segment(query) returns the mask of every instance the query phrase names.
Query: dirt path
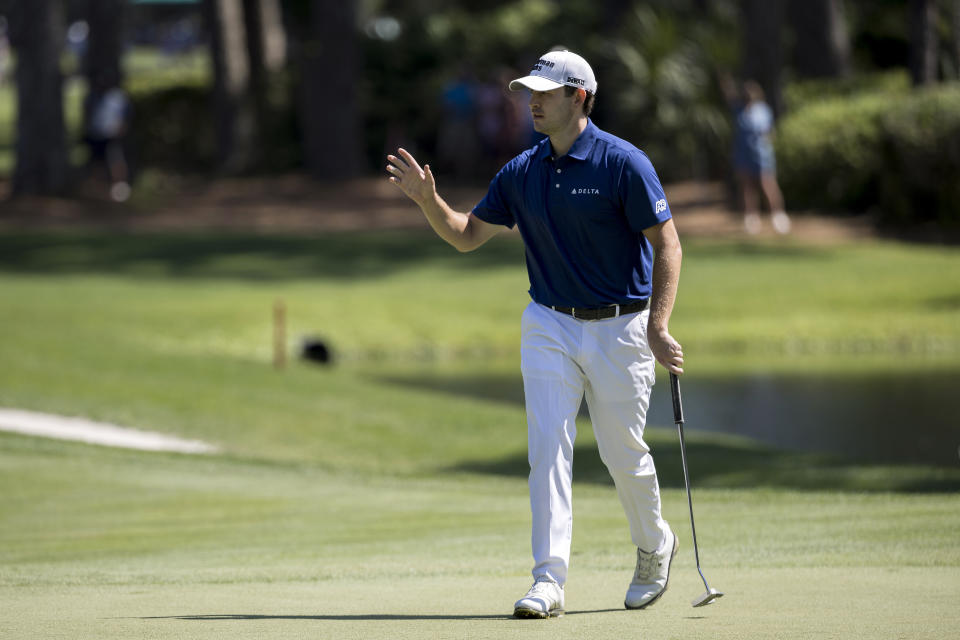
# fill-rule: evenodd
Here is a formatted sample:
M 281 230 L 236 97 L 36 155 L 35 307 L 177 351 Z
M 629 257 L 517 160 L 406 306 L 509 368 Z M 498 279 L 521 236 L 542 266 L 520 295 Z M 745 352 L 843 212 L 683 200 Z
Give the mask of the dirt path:
M 224 229 L 269 232 L 318 232 L 330 230 L 425 228 L 426 224 L 419 210 L 384 178 L 374 177 L 352 180 L 335 186 L 319 184 L 301 175 L 226 179 L 177 185 L 168 195 L 161 194 L 148 205 L 136 200 L 122 205 L 97 197 L 88 196 L 75 199 L 29 198 L 0 202 L 0 229 L 109 228 L 137 231 Z M 667 197 L 682 236 L 746 237 L 739 217 L 728 209 L 721 183 L 680 183 L 666 186 Z M 843 242 L 874 236 L 876 232 L 865 217 L 839 218 L 801 212 L 793 214 L 793 237 L 815 243 Z M 440 189 L 450 205 L 468 211 L 483 195 L 484 187 L 444 187 Z M 759 237 L 775 236 L 767 221 Z
M 373 228 L 424 228 L 426 224 L 417 208 L 391 184 L 381 178 L 352 181 L 336 188 L 313 186 L 296 177 L 283 179 L 264 184 L 257 181 L 230 181 L 209 185 L 195 195 L 193 208 L 199 216 L 191 222 L 199 225 L 227 226 L 240 222 L 253 228 L 265 230 L 359 230 Z M 739 216 L 727 208 L 723 186 L 718 183 L 682 183 L 668 186 L 666 191 L 679 227 L 684 235 L 746 236 Z M 873 232 L 866 219 L 840 219 L 812 214 L 794 215 L 794 235 L 812 242 L 842 241 L 871 236 Z M 454 209 L 469 210 L 483 197 L 484 188 L 446 188 L 441 192 Z M 183 225 L 179 210 L 163 209 L 153 216 L 156 224 Z M 767 223 L 760 235 L 776 235 Z

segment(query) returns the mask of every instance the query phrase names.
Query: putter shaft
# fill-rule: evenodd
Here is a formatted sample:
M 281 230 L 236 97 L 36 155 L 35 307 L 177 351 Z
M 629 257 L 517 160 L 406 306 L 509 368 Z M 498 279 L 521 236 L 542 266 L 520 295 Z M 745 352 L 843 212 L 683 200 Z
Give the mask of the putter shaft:
M 681 456 L 690 520 L 693 543 L 697 570 L 706 589 L 705 593 L 692 602 L 693 607 L 704 606 L 711 603 L 724 594 L 709 587 L 701 569 L 696 535 L 691 493 L 683 427 L 684 422 L 678 376 L 670 372 L 671 391 L 674 418 L 678 431 L 681 452 Z

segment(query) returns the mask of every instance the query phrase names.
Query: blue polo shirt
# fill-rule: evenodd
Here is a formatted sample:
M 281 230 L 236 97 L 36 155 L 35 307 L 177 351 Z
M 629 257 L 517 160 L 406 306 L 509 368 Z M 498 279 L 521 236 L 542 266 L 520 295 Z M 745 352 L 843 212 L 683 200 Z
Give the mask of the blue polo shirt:
M 531 298 L 546 306 L 595 307 L 634 302 L 648 298 L 651 293 L 653 249 L 641 231 L 670 219 L 671 215 L 662 186 L 648 157 L 633 145 L 599 129 L 591 120 L 565 156 L 555 157 L 548 137 L 507 163 L 491 182 L 487 194 L 471 212 L 484 222 L 518 228 L 524 240 Z

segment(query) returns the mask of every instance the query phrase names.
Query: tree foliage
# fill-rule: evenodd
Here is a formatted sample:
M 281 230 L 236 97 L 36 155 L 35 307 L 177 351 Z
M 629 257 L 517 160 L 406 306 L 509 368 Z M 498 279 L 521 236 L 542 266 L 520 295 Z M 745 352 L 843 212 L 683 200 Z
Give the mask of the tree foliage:
M 466 71 L 479 80 L 497 78 L 507 69 L 516 76 L 525 74 L 538 56 L 554 47 L 566 47 L 588 58 L 598 77 L 597 105 L 593 117 L 599 125 L 651 152 L 659 170 L 669 176 L 704 176 L 717 171 L 717 155 L 723 153 L 728 126 L 725 108 L 719 101 L 713 75 L 716 64 L 737 65 L 736 2 L 728 0 L 707 3 L 688 0 L 641 2 L 556 2 L 549 0 L 521 0 L 460 4 L 437 11 L 436 3 L 423 0 L 394 13 L 367 11 L 367 26 L 387 17 L 397 21 L 401 31 L 392 39 L 378 37 L 373 27 L 366 30 L 366 72 L 362 93 L 370 129 L 376 137 L 367 144 L 370 154 L 380 154 L 383 139 L 395 134 L 431 152 L 436 148 L 437 121 L 443 117 L 440 101 L 444 86 Z
M 960 76 L 960 0 L 878 0 L 867 3 L 850 0 L 413 0 L 204 0 L 207 7 L 231 7 L 244 18 L 209 22 L 207 37 L 214 47 L 213 99 L 205 100 L 200 87 L 168 98 L 143 96 L 133 137 L 149 141 L 151 154 L 175 166 L 176 154 L 202 147 L 202 160 L 183 158 L 181 167 L 204 167 L 212 150 L 220 166 L 243 171 L 300 166 L 320 178 L 337 178 L 378 169 L 384 153 L 401 143 L 434 160 L 449 117 L 443 95 L 458 79 L 503 86 L 505 77 L 523 75 L 542 52 L 560 46 L 582 53 L 596 69 L 599 85 L 594 121 L 648 152 L 665 181 L 725 176 L 731 123 L 718 83 L 718 71 L 760 80 L 781 117 L 816 98 L 814 84 L 796 82 L 814 76 L 831 87 L 855 87 L 864 73 L 894 67 L 908 69 L 924 47 L 927 76 L 939 81 Z M 183 111 L 207 109 L 209 113 L 186 115 L 186 122 L 210 122 L 220 135 L 211 150 L 208 134 L 191 141 L 187 125 L 184 136 L 162 136 L 164 109 L 150 107 L 174 103 Z M 11 5 L 67 7 L 71 20 L 123 0 L 46 0 L 30 3 L 0 0 L 0 15 Z M 99 17 L 101 49 L 88 59 L 87 75 L 116 62 L 116 43 L 102 38 L 109 30 L 109 16 Z M 24 112 L 37 117 L 41 94 L 30 88 L 41 76 L 37 70 L 25 76 Z M 911 10 L 926 6 L 925 31 L 911 30 Z M 489 167 L 476 165 L 470 172 L 476 182 L 489 179 Z M 165 139 L 176 138 L 177 148 L 161 149 Z M 794 99 L 807 88 L 811 95 Z M 58 145 L 53 137 L 43 144 Z

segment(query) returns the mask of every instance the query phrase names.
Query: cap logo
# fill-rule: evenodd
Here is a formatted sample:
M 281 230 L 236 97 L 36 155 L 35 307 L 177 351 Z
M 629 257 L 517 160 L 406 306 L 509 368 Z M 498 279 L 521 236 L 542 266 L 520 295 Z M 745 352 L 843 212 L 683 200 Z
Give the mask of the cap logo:
M 551 61 L 543 59 L 539 59 L 532 68 L 532 72 L 537 71 L 541 71 L 544 67 L 551 68 L 555 67 L 555 63 Z
M 571 84 L 575 84 L 582 87 L 586 85 L 585 80 L 577 78 L 571 77 L 566 77 L 566 83 Z

